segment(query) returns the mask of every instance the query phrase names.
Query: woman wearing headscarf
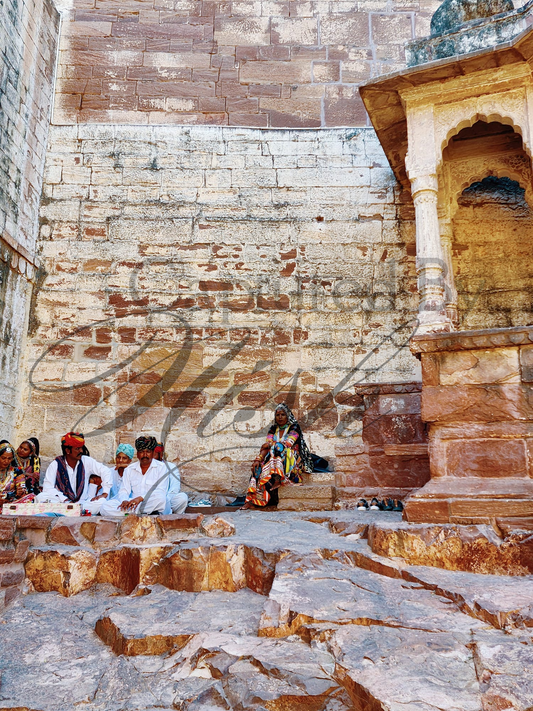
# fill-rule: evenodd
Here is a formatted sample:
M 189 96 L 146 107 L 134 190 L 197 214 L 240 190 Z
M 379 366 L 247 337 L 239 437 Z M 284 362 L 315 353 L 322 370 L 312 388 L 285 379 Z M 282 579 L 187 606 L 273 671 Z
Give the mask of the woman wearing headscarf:
M 113 484 L 109 498 L 111 499 L 117 496 L 121 486 L 123 474 L 126 467 L 130 465 L 135 454 L 135 448 L 130 444 L 123 443 L 118 445 L 115 456 L 115 467 L 112 471 L 113 477 Z
M 9 442 L 3 441 L 0 445 L 0 505 L 4 503 L 10 503 L 29 499 L 26 487 L 26 477 L 14 448 Z
M 38 494 L 41 492 L 40 481 L 41 461 L 39 455 L 40 447 L 38 439 L 33 436 L 22 442 L 19 446 L 16 452 L 26 476 L 26 487 L 29 493 Z
M 294 415 L 288 406 L 284 403 L 277 406 L 275 413 L 274 422 L 269 431 L 266 441 L 262 446 L 259 454 L 252 464 L 252 472 L 244 508 L 250 508 L 254 506 L 266 506 L 271 499 L 273 491 L 285 484 L 301 484 L 303 472 L 311 473 L 313 469 L 311 454 L 308 448 L 299 425 Z

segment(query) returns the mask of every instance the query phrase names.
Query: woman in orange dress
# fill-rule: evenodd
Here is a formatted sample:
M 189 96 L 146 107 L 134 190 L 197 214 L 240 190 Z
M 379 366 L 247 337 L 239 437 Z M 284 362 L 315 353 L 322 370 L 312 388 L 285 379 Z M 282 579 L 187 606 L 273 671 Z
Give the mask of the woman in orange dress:
M 245 510 L 254 506 L 265 506 L 271 501 L 277 504 L 277 494 L 276 489 L 283 485 L 290 484 L 301 484 L 303 472 L 311 473 L 313 469 L 311 454 L 308 448 L 299 425 L 294 415 L 288 406 L 283 403 L 276 408 L 274 422 L 269 431 L 266 442 L 262 446 L 259 454 L 252 464 L 252 473 L 244 506 Z M 275 492 L 274 498 L 271 492 Z

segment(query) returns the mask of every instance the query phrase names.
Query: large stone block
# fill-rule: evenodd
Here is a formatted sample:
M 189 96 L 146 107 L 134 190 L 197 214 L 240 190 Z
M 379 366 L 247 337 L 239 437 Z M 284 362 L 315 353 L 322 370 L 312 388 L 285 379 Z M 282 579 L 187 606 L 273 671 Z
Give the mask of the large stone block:
M 30 551 L 25 568 L 27 577 L 37 592 L 45 592 L 56 591 L 65 596 L 71 596 L 89 588 L 96 582 L 97 558 L 93 552 L 86 549 L 74 549 L 62 546 L 57 549 L 47 548 L 34 548 Z

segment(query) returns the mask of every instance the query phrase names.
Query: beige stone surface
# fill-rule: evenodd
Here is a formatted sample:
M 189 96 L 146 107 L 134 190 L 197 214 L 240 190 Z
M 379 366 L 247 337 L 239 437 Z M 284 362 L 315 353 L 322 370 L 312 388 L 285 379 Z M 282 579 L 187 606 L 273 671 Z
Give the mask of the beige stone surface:
M 119 442 L 132 442 L 142 430 L 165 438 L 170 461 L 180 461 L 182 484 L 211 493 L 243 494 L 248 481 L 251 461 L 264 439 L 276 401 L 287 400 L 298 416 L 311 449 L 333 462 L 352 432 L 360 436 L 363 397 L 354 388 L 370 379 L 383 383 L 418 380 L 420 366 L 407 347 L 415 313 L 412 217 L 406 197 L 396 192 L 383 154 L 370 130 L 266 131 L 233 128 L 164 126 L 144 127 L 53 126 L 48 160 L 41 243 L 46 276 L 35 298 L 36 327 L 27 343 L 27 385 L 22 398 L 21 436 L 30 431 L 40 438 L 44 465 L 57 454 L 61 435 L 75 427 L 86 433 L 91 454 L 109 464 Z M 91 191 L 84 197 L 71 197 L 71 187 Z
M 520 383 L 520 372 L 518 356 L 518 348 L 503 348 L 501 349 L 444 353 L 440 357 L 440 383 L 444 386 L 461 385 Z
M 54 592 L 33 592 L 18 599 L 1 615 L 0 646 L 19 650 L 1 659 L 3 703 L 8 707 L 50 711 L 83 705 L 88 711 L 173 709 L 259 709 L 345 711 L 373 707 L 399 711 L 407 705 L 417 711 L 480 711 L 496 704 L 511 711 L 526 711 L 531 705 L 531 575 L 514 576 L 461 572 L 417 565 L 373 553 L 365 537 L 368 528 L 418 531 L 419 527 L 402 525 L 397 514 L 362 512 L 323 512 L 316 514 L 242 511 L 228 515 L 237 527 L 233 538 L 240 548 L 203 536 L 172 546 L 168 553 L 159 546 L 126 544 L 123 548 L 157 560 L 180 557 L 182 565 L 195 566 L 209 560 L 211 582 L 219 589 L 189 591 L 185 567 L 173 580 L 172 590 L 147 579 L 125 595 L 127 567 L 113 566 L 118 586 L 101 581 L 69 598 Z M 463 540 L 475 541 L 482 533 L 495 546 L 495 533 L 463 527 Z M 74 554 L 81 549 L 58 546 L 54 553 Z M 444 527 L 434 527 L 432 539 L 442 538 Z

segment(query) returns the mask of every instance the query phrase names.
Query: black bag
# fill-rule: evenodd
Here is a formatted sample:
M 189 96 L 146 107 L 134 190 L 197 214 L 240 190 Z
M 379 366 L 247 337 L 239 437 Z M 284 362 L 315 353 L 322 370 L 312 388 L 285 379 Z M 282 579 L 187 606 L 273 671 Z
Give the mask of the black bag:
M 311 453 L 311 457 L 313 464 L 313 471 L 315 472 L 322 473 L 329 472 L 329 464 L 327 460 L 317 455 Z

